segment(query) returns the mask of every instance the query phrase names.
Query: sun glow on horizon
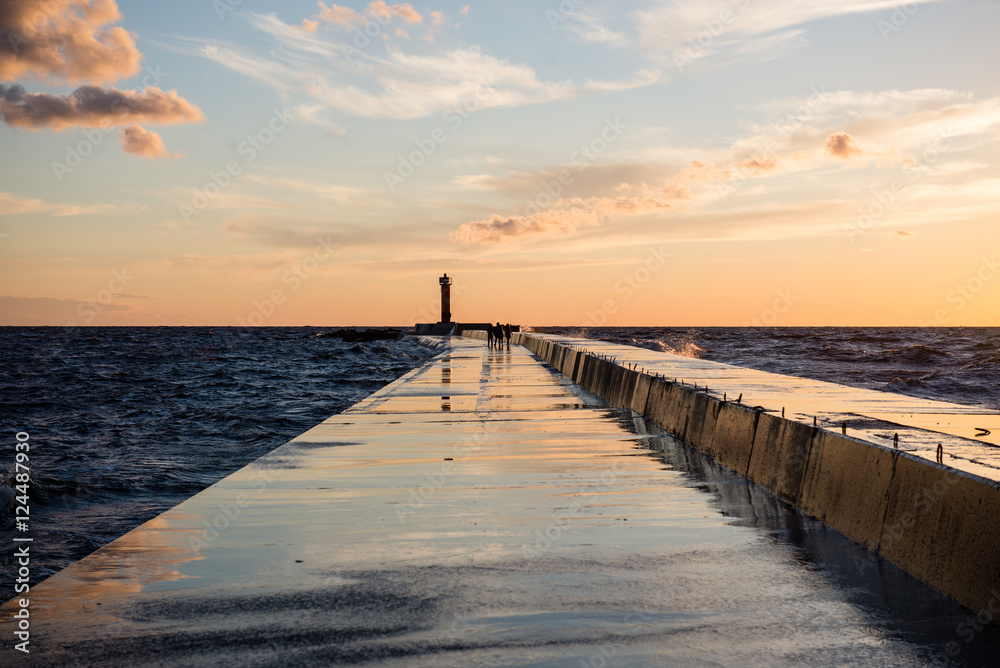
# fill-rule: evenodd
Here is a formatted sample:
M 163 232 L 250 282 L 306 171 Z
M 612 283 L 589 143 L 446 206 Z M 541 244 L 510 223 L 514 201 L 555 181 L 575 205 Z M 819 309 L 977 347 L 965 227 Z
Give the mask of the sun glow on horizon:
M 992 2 L 862 0 L 848 4 L 656 0 L 639 8 L 629 3 L 336 3 L 297 0 L 268 8 L 233 3 L 49 0 L 7 4 L 0 16 L 0 106 L 3 153 L 0 183 L 1 325 L 405 325 L 437 319 L 437 275 L 454 276 L 453 319 L 575 326 L 824 326 L 1000 326 L 997 213 L 1000 190 L 1000 48 L 993 35 L 1000 9 Z

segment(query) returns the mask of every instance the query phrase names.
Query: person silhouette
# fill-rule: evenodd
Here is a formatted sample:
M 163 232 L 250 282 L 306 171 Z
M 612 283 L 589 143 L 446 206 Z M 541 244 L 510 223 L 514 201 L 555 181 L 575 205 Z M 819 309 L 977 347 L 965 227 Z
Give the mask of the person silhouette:
M 506 345 L 509 350 L 510 345 L 510 341 L 512 333 L 511 327 L 509 323 L 506 323 L 503 327 L 503 333 L 506 340 Z

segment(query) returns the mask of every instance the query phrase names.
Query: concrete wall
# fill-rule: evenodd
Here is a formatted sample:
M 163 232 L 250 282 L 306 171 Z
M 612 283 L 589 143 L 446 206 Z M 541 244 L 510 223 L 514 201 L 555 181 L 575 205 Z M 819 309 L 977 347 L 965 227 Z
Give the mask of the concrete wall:
M 685 386 L 634 371 L 611 361 L 524 333 L 516 333 L 513 339 L 613 406 L 633 409 L 697 449 L 892 562 L 934 588 L 977 612 L 995 604 L 1000 593 L 1000 484 L 967 474 L 904 453 L 719 399 Z M 874 564 L 857 564 L 861 570 Z

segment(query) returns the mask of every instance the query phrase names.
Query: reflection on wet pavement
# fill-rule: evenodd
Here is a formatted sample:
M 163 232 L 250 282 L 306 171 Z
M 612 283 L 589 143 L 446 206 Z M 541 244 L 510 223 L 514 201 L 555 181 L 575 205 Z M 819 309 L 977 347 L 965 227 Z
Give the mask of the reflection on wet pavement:
M 478 341 L 456 340 L 454 349 L 303 435 L 36 587 L 32 649 L 51 666 L 79 660 L 82 665 L 342 665 L 468 666 L 945 665 L 975 665 L 997 654 L 1000 643 L 994 630 L 978 632 L 968 645 L 958 629 L 969 613 L 909 576 L 651 426 L 631 412 L 610 409 L 519 347 L 494 352 Z

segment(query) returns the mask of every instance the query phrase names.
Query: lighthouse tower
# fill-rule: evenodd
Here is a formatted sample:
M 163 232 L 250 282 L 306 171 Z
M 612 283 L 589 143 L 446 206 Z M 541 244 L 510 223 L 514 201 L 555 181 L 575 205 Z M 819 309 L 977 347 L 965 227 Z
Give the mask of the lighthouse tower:
M 452 283 L 452 279 L 446 273 L 439 279 L 441 294 L 441 323 L 451 323 L 451 313 L 450 290 Z
M 465 332 L 472 331 L 480 331 L 484 332 L 490 327 L 490 323 L 463 323 L 453 321 L 451 307 L 451 287 L 454 280 L 447 273 L 439 277 L 439 283 L 441 295 L 441 301 L 440 320 L 435 323 L 414 323 L 414 333 L 441 336 L 461 335 Z M 516 325 L 511 325 L 512 331 L 520 331 L 520 327 Z M 426 306 L 422 311 L 426 312 L 428 310 Z

